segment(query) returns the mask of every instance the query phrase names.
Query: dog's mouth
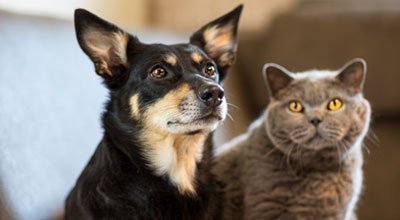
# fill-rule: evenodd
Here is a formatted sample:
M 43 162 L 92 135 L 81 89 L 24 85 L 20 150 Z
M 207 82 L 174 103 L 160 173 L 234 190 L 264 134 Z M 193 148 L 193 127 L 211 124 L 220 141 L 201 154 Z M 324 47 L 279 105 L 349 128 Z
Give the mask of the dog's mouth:
M 222 113 L 218 111 L 212 111 L 197 117 L 189 118 L 188 117 L 185 121 L 185 118 L 176 118 L 171 120 L 167 122 L 167 129 L 173 133 L 177 133 L 190 135 L 194 135 L 200 133 L 207 133 L 212 131 L 216 129 L 218 123 L 224 119 Z
M 170 125 L 182 125 L 201 124 L 208 124 L 217 122 L 222 120 L 223 118 L 219 115 L 213 112 L 211 112 L 207 114 L 198 118 L 196 118 L 188 122 L 184 122 L 177 120 L 168 121 L 167 124 Z
M 208 107 L 194 99 L 196 101 L 190 101 L 185 100 L 180 103 L 179 108 L 179 112 L 173 112 L 172 117 L 166 118 L 168 120 L 165 120 L 163 126 L 165 126 L 167 131 L 178 134 L 189 134 L 201 132 L 206 133 L 210 132 L 216 129 L 219 123 L 225 119 L 226 113 L 226 106 L 225 102 L 218 106 L 212 108 Z

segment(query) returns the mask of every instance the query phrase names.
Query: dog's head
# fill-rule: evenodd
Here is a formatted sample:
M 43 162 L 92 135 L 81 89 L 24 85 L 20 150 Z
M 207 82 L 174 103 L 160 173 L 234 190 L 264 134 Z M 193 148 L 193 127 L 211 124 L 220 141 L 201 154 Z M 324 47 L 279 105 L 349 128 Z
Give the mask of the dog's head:
M 237 48 L 237 27 L 242 5 L 227 14 L 203 26 L 191 36 L 189 43 L 170 45 L 141 43 L 138 39 L 112 24 L 83 9 L 75 10 L 75 24 L 77 36 L 80 46 L 95 64 L 96 73 L 104 79 L 105 85 L 109 88 L 113 105 L 109 107 L 121 117 L 141 123 L 143 127 L 149 126 L 165 132 L 176 134 L 189 134 L 203 131 L 208 132 L 214 130 L 219 122 L 226 118 L 227 106 L 223 90 L 220 84 L 234 60 Z

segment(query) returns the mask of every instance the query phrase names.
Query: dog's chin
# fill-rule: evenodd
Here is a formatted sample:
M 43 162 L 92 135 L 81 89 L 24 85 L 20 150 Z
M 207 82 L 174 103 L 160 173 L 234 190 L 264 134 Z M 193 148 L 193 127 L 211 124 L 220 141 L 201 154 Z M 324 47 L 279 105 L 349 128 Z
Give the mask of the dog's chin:
M 206 116 L 188 121 L 175 120 L 171 120 L 167 122 L 167 130 L 171 133 L 180 134 L 184 134 L 193 135 L 199 133 L 209 133 L 215 130 L 217 127 L 220 121 L 224 120 L 224 117 L 217 115 L 212 114 Z

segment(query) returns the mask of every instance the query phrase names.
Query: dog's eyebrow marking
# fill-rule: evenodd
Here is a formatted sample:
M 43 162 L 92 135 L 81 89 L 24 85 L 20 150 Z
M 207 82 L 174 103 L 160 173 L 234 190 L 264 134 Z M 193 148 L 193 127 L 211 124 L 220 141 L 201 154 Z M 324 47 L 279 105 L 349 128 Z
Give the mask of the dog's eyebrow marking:
M 191 55 L 192 60 L 196 63 L 199 64 L 200 64 L 203 58 L 201 54 L 200 53 L 196 51 L 195 53 L 194 51 Z
M 165 61 L 173 66 L 175 66 L 177 63 L 177 59 L 176 55 L 172 53 L 169 53 L 163 56 Z

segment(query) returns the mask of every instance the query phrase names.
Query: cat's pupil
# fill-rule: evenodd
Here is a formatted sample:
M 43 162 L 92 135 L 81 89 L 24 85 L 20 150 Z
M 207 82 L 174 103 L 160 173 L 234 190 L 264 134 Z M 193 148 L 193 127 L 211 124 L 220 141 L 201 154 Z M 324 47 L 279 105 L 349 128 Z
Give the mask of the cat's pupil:
M 331 100 L 328 105 L 328 110 L 335 111 L 341 108 L 343 104 L 342 105 L 342 101 L 338 98 L 335 98 Z
M 297 113 L 302 112 L 303 108 L 303 107 L 299 101 L 291 101 L 289 104 L 289 108 L 292 112 L 296 112 Z

